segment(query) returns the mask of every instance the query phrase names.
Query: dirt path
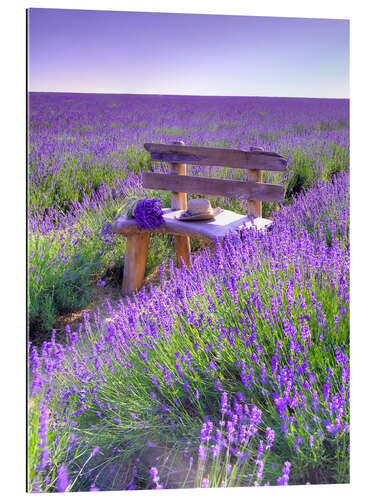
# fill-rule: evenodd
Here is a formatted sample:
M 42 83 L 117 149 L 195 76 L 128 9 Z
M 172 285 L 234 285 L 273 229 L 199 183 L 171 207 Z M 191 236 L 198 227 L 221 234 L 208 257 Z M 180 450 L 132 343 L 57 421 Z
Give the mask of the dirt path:
M 95 286 L 95 288 L 92 301 L 83 309 L 79 311 L 60 316 L 57 320 L 54 325 L 56 341 L 60 343 L 65 343 L 65 327 L 69 324 L 71 331 L 76 331 L 81 323 L 83 322 L 83 311 L 89 313 L 91 319 L 94 313 L 96 313 L 99 321 L 109 319 L 106 301 L 108 301 L 114 311 L 119 310 L 119 301 L 123 302 L 124 298 L 121 293 L 121 282 L 117 285 L 109 284 L 106 286 Z M 149 275 L 145 279 L 143 284 L 147 285 L 150 283 L 156 287 L 160 284 L 159 270 L 159 266 Z M 43 340 L 49 339 L 50 335 L 49 332 Z
M 69 324 L 71 331 L 77 331 L 79 327 L 83 322 L 83 311 L 87 312 L 92 319 L 95 312 L 99 321 L 106 320 L 109 316 L 106 304 L 107 300 L 114 311 L 119 310 L 119 301 L 123 302 L 124 298 L 121 293 L 121 280 L 117 283 L 110 283 L 105 286 L 99 286 L 93 283 L 93 296 L 91 301 L 86 307 L 79 311 L 69 313 L 58 317 L 53 326 L 56 342 L 64 344 L 66 339 L 65 327 Z M 30 339 L 36 346 L 40 347 L 44 341 L 49 341 L 51 337 L 51 331 L 34 334 Z M 144 283 L 146 286 L 151 282 L 154 287 L 158 287 L 160 283 L 159 266 L 145 278 Z M 206 243 L 196 240 L 192 249 L 193 255 L 205 248 Z

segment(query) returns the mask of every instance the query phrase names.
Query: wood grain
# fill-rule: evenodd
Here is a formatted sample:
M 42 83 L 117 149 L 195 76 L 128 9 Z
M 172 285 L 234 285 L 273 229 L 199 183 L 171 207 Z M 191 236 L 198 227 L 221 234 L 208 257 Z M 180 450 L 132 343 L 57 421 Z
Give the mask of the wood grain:
M 151 160 L 211 166 L 222 166 L 236 168 L 248 168 L 258 170 L 284 171 L 288 161 L 278 153 L 259 151 L 259 148 L 248 151 L 230 149 L 195 146 L 173 145 L 161 144 L 145 143 L 144 148 L 151 153 Z
M 127 239 L 125 258 L 124 267 L 124 271 L 122 287 L 122 294 L 127 295 L 140 288 L 143 281 L 146 265 L 150 237 L 150 233 L 144 231 L 140 232 L 139 230 L 135 233 L 129 233 Z
M 262 217 L 262 201 L 261 201 L 255 197 L 250 197 L 247 202 L 248 210 L 248 215 L 252 217 Z M 249 182 L 255 182 L 262 183 L 262 170 L 255 170 L 247 169 L 247 178 Z M 255 151 L 253 150 L 261 151 L 265 151 L 260 147 L 250 147 L 248 151 Z M 284 201 L 282 200 L 263 200 L 266 201 Z
M 280 202 L 283 201 L 284 191 L 283 186 L 271 186 L 279 188 L 279 192 L 280 196 L 277 198 L 267 199 L 263 197 L 256 196 L 250 195 L 247 201 L 248 209 L 248 215 L 254 217 L 262 217 L 262 207 L 261 200 L 266 201 L 276 201 Z M 254 184 L 262 186 L 270 186 L 262 183 L 262 170 L 252 170 L 248 169 L 247 172 L 248 185 L 250 186 Z
M 189 266 L 191 262 L 191 258 L 190 254 L 191 250 L 190 243 L 190 238 L 188 235 L 182 236 L 174 235 L 175 242 L 175 246 L 177 263 L 178 267 L 180 267 L 184 264 Z
M 227 210 L 223 210 L 214 220 L 202 221 L 181 221 L 177 218 L 183 211 L 174 211 L 170 209 L 163 209 L 163 215 L 165 223 L 150 232 L 154 232 L 179 236 L 186 236 L 195 237 L 206 240 L 218 239 L 221 240 L 227 235 L 242 227 L 249 227 L 253 225 L 257 228 L 261 230 L 272 223 L 271 219 L 257 218 L 252 221 L 248 216 L 240 214 Z M 123 215 L 116 220 L 112 227 L 113 232 L 120 234 L 140 233 L 136 221 Z
M 191 249 L 189 236 L 179 236 L 175 236 L 175 247 L 177 263 L 178 267 L 181 267 L 184 263 L 189 266 L 190 262 L 190 253 Z M 186 191 L 178 189 L 172 190 L 171 205 L 172 210 L 187 210 L 187 198 Z M 177 179 L 186 174 L 186 163 L 170 162 L 170 177 Z M 184 141 L 175 141 L 170 145 L 184 147 Z
M 213 179 L 213 178 L 163 174 L 144 172 L 142 177 L 143 187 L 147 189 L 155 189 L 173 191 L 181 191 L 192 194 L 213 195 L 228 197 L 236 197 L 245 196 L 255 200 L 272 201 L 283 202 L 284 190 L 282 186 L 269 184 L 264 184 L 256 181 L 261 180 L 261 171 L 252 171 L 254 174 L 251 182 L 246 182 L 234 180 Z M 257 173 L 260 172 L 260 177 Z
M 186 210 L 187 208 L 187 199 L 186 192 L 180 192 L 181 190 L 177 188 L 172 190 L 171 204 L 171 208 L 175 210 L 181 209 Z M 186 175 L 186 163 L 180 163 L 170 162 L 170 175 L 174 177 L 177 176 Z M 184 146 L 184 141 L 176 141 L 171 144 L 174 145 Z

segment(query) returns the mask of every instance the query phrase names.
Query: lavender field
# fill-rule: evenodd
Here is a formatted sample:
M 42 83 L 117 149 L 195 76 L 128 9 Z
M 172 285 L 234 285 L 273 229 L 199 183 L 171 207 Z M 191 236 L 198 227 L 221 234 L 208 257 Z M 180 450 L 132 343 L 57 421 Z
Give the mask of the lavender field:
M 349 103 L 346 99 L 322 99 L 30 93 L 28 118 L 29 322 L 29 491 L 42 492 L 349 483 Z M 152 163 L 142 144 L 146 142 L 166 143 L 182 139 L 185 144 L 247 149 L 254 145 L 282 154 L 288 161 L 287 173 L 263 173 L 263 179 L 285 186 L 284 204 L 263 203 L 263 215 L 273 219 L 272 229 L 265 234 L 247 230 L 205 249 L 194 240 L 192 266 L 176 268 L 172 238 L 166 235 L 153 235 L 145 274 L 157 276 L 138 292 L 115 303 L 104 302 L 94 314 L 87 313 L 97 289 L 120 288 L 126 239 L 111 232 L 111 225 L 126 199 L 134 194 L 155 197 L 168 207 L 171 193 L 142 190 L 140 179 L 142 170 L 167 171 L 167 164 Z M 241 179 L 242 170 L 192 166 L 187 169 L 196 175 Z M 63 334 L 56 326 L 61 316 L 83 310 L 83 323 L 67 325 Z M 211 197 L 212 204 L 245 213 L 244 201 Z

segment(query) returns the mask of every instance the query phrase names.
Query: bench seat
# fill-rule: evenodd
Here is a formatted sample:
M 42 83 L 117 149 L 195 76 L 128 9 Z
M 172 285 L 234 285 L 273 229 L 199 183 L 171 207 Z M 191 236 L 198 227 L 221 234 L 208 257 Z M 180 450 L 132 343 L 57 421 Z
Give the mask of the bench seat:
M 134 218 L 129 218 L 125 215 L 121 216 L 113 223 L 112 228 L 113 232 L 119 234 L 125 234 L 155 232 L 175 235 L 176 236 L 188 236 L 211 240 L 216 239 L 221 240 L 230 233 L 244 227 L 250 227 L 254 226 L 259 230 L 263 230 L 272 224 L 271 220 L 260 217 L 255 218 L 251 220 L 248 216 L 236 213 L 228 210 L 224 210 L 212 220 L 200 221 L 181 221 L 176 218 L 184 211 L 182 210 L 173 210 L 169 208 L 164 208 L 163 213 L 165 223 L 158 227 L 149 231 L 145 230 L 140 231 Z

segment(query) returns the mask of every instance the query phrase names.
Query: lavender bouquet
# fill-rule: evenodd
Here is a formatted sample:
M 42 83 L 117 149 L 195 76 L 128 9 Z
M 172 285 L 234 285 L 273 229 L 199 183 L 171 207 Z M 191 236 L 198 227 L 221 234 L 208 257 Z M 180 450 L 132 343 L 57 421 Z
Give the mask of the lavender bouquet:
M 147 229 L 154 229 L 164 223 L 161 201 L 157 199 L 141 199 L 137 197 L 130 197 L 122 208 L 123 208 L 127 217 L 135 218 L 138 226 L 140 230 Z

